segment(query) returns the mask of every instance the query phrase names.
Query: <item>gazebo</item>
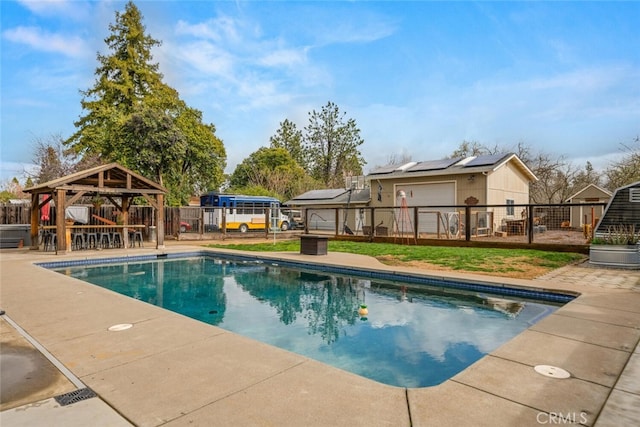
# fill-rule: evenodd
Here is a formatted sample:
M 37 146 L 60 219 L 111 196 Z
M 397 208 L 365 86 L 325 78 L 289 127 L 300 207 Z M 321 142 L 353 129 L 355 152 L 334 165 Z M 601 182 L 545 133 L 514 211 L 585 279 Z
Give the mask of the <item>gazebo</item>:
M 127 227 L 129 223 L 129 211 L 131 200 L 135 197 L 143 197 L 155 210 L 155 218 L 157 226 L 157 239 L 156 248 L 164 248 L 164 196 L 167 192 L 166 188 L 116 163 L 110 163 L 78 172 L 35 186 L 22 190 L 31 194 L 31 249 L 38 249 L 39 213 L 43 206 L 53 200 L 56 211 L 56 220 L 55 229 L 57 237 L 56 246 L 58 253 L 65 253 L 70 246 L 69 235 L 65 218 L 66 208 L 72 205 L 82 197 L 91 196 L 106 197 L 122 214 L 122 222 L 124 247 L 128 247 L 128 238 Z M 43 195 L 49 196 L 41 199 Z

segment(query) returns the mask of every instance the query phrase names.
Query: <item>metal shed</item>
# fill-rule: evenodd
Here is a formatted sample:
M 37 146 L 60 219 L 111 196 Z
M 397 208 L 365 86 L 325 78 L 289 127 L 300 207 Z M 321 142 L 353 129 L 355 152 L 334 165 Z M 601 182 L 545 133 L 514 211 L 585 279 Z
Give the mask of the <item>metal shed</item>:
M 634 227 L 636 232 L 640 232 L 640 181 L 616 189 L 605 209 L 602 217 L 595 228 L 595 236 L 603 235 L 613 228 L 621 226 L 628 227 Z

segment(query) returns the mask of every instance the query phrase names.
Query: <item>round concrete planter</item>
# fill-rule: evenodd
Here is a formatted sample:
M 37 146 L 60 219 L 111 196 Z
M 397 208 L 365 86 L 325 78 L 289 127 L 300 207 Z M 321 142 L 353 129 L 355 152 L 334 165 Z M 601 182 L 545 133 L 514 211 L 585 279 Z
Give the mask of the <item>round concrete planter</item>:
M 640 269 L 640 245 L 590 245 L 590 263 L 596 265 L 625 268 Z

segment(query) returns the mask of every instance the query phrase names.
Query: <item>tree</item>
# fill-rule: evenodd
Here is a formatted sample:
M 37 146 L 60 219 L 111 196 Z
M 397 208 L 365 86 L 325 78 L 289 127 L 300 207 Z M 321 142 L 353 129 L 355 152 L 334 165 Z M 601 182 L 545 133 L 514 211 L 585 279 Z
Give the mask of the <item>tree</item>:
M 571 193 L 574 194 L 589 185 L 592 184 L 600 186 L 602 181 L 601 174 L 596 171 L 593 167 L 592 163 L 587 161 L 585 165 L 584 170 L 580 170 L 575 173 L 572 180 L 571 184 L 573 188 Z
M 56 179 L 69 174 L 76 170 L 74 160 L 64 149 L 62 137 L 59 135 L 51 135 L 46 138 L 36 138 L 34 142 L 34 152 L 32 162 L 38 166 L 36 174 L 32 178 L 36 185 Z
M 304 138 L 306 157 L 308 161 L 308 173 L 327 187 L 344 187 L 344 177 L 351 175 L 361 175 L 363 166 L 365 162 L 357 148 L 365 142 L 360 136 L 360 132 L 354 119 L 345 120 L 346 113 L 340 113 L 338 106 L 330 101 L 320 112 L 312 111 L 309 115 L 309 124 L 305 129 L 307 133 Z
M 287 200 L 301 193 L 314 186 L 302 167 L 294 160 L 285 148 L 271 148 L 261 147 L 237 166 L 230 179 L 231 192 L 240 192 L 253 195 L 268 195 L 276 197 L 282 200 Z
M 538 178 L 538 181 L 531 183 L 530 188 L 530 202 L 535 204 L 552 203 L 564 203 L 572 193 L 573 186 L 571 185 L 573 176 L 575 172 L 574 166 L 567 162 L 564 156 L 555 157 L 547 153 L 539 152 L 533 157 L 525 162 Z
M 576 170 L 574 166 L 568 162 L 564 156 L 555 156 L 541 151 L 533 152 L 530 146 L 521 141 L 514 147 L 505 147 L 497 145 L 488 147 L 477 142 L 471 142 L 463 141 L 457 149 L 451 154 L 450 158 L 514 152 L 536 176 L 539 180 L 530 184 L 530 202 L 539 204 L 544 203 L 562 203 L 571 195 L 574 188 L 572 184 Z
M 203 124 L 201 112 L 187 106 L 175 90 L 164 83 L 157 63 L 152 63 L 151 49 L 161 43 L 145 33 L 140 12 L 133 3 L 128 2 L 123 13 L 116 12 L 116 23 L 109 26 L 111 34 L 104 40 L 111 54 L 96 56 L 100 65 L 95 72 L 97 77 L 93 87 L 81 92 L 83 96 L 81 104 L 85 114 L 75 123 L 77 130 L 65 143 L 76 154 L 83 158 L 94 156 L 104 163 L 115 161 L 167 187 L 170 192 L 166 202 L 172 205 L 184 204 L 195 191 L 210 188 L 216 188 L 222 181 L 223 170 L 226 163 L 226 155 L 223 144 L 215 135 L 215 126 Z
M 464 158 L 468 157 L 494 153 L 487 147 L 483 145 L 476 141 L 468 141 L 464 140 L 460 145 L 449 157 L 453 159 L 458 158 Z
M 607 180 L 606 186 L 609 190 L 613 191 L 618 188 L 635 182 L 640 181 L 640 136 L 637 136 L 630 145 L 622 144 L 621 149 L 623 155 L 620 160 L 613 162 L 610 166 L 606 168 L 605 173 Z
M 276 132 L 276 134 L 270 137 L 271 148 L 282 148 L 288 151 L 291 157 L 302 167 L 306 169 L 307 167 L 307 161 L 302 143 L 303 138 L 301 130 L 297 130 L 296 124 L 286 119 L 280 123 L 280 127 Z

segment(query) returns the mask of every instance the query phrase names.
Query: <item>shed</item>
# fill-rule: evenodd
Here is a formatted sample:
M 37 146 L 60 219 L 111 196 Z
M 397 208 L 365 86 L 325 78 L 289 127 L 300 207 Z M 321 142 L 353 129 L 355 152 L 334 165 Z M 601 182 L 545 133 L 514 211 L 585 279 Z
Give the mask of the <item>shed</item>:
M 67 226 L 65 220 L 66 209 L 85 196 L 104 196 L 122 212 L 122 219 L 125 230 L 129 222 L 128 214 L 131 201 L 133 197 L 142 197 L 155 208 L 157 229 L 157 248 L 164 248 L 164 195 L 168 192 L 164 187 L 116 163 L 111 163 L 81 171 L 22 190 L 31 195 L 31 249 L 38 249 L 38 231 L 40 218 L 39 213 L 41 208 L 48 203 L 50 197 L 54 201 L 56 212 L 56 231 L 57 237 L 56 248 L 59 253 L 64 253 L 69 246 L 67 240 Z M 128 236 L 125 231 L 123 238 L 126 248 Z
M 603 214 L 595 229 L 595 236 L 606 234 L 611 228 L 620 226 L 629 227 L 633 227 L 636 233 L 640 233 L 640 181 L 616 189 L 605 209 Z
M 294 209 L 304 210 L 305 226 L 306 230 L 318 230 L 331 231 L 335 230 L 337 225 L 343 222 L 350 229 L 357 233 L 366 222 L 364 207 L 368 206 L 370 201 L 370 189 L 366 188 L 353 188 L 312 190 L 304 193 L 286 202 L 285 205 Z
M 585 187 L 567 199 L 566 202 L 570 204 L 581 204 L 608 203 L 613 193 L 594 184 L 590 184 Z M 572 206 L 570 214 L 570 227 L 581 227 L 584 225 L 595 225 L 602 216 L 604 210 L 604 206 Z

